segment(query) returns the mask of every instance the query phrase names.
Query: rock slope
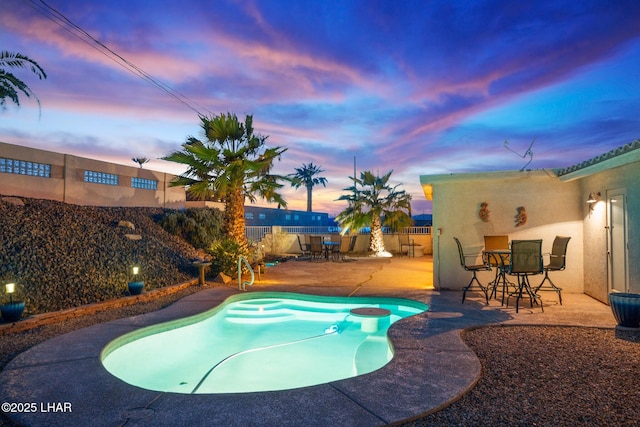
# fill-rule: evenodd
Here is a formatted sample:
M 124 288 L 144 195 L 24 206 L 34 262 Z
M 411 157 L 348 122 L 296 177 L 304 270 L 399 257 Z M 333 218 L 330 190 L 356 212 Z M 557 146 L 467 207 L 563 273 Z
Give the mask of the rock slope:
M 144 280 L 146 290 L 176 284 L 193 278 L 197 272 L 190 261 L 198 256 L 194 248 L 179 238 L 164 231 L 154 220 L 162 216 L 165 210 L 158 208 L 93 207 L 72 205 L 54 201 L 0 196 L 0 285 L 14 281 L 24 288 L 27 304 L 25 315 L 69 308 L 122 296 L 126 293 L 127 284 L 132 278 L 132 266 L 140 265 L 139 280 Z

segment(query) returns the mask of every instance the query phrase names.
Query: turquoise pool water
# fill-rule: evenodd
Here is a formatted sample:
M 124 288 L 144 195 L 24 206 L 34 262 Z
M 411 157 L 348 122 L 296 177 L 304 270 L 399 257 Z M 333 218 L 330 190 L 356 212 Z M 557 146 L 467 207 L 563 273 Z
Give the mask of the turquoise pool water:
M 255 293 L 233 296 L 218 307 L 203 314 L 146 328 L 121 336 L 107 345 L 101 355 L 102 364 L 112 374 L 130 384 L 150 390 L 191 394 L 198 393 L 235 393 L 290 389 L 319 384 L 360 375 L 379 369 L 391 360 L 393 352 L 386 334 L 389 326 L 400 319 L 421 313 L 428 309 L 427 305 L 413 300 L 389 298 L 324 297 L 285 293 Z

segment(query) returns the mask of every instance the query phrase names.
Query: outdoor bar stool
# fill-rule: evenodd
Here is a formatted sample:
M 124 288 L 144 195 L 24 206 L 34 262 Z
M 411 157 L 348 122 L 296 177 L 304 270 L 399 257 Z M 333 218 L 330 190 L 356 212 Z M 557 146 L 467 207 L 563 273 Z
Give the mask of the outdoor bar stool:
M 471 280 L 467 286 L 463 288 L 462 303 L 464 303 L 467 291 L 471 289 L 474 283 L 475 282 L 483 293 L 485 297 L 486 303 L 488 306 L 489 300 L 488 287 L 481 284 L 477 277 L 477 271 L 490 271 L 491 267 L 487 263 L 481 264 L 471 265 L 466 263 L 466 258 L 472 255 L 464 255 L 463 249 L 461 244 L 458 238 L 454 237 L 457 245 L 460 259 L 461 266 L 467 271 L 469 271 L 473 273 Z M 473 258 L 478 258 L 474 254 Z
M 555 291 L 558 295 L 560 305 L 562 305 L 562 298 L 561 293 L 562 289 L 556 286 L 548 276 L 548 271 L 563 271 L 566 267 L 566 254 L 568 243 L 571 238 L 572 237 L 556 236 L 553 243 L 551 253 L 549 254 L 550 260 L 549 264 L 544 266 L 544 271 L 545 275 L 542 282 L 535 288 L 535 292 L 544 291 Z M 549 287 L 542 286 L 548 281 L 549 283 Z
M 496 267 L 496 272 L 494 281 L 490 282 L 488 286 L 491 290 L 489 298 L 497 297 L 497 289 L 502 284 L 502 297 L 501 304 L 504 305 L 504 301 L 505 293 L 508 293 L 508 287 L 515 287 L 514 283 L 508 281 L 506 277 L 506 273 L 509 263 L 509 237 L 506 235 L 484 235 L 485 248 L 483 252 L 485 254 L 487 263 L 492 267 Z
M 530 306 L 533 307 L 533 301 L 537 304 L 539 299 L 542 311 L 544 311 L 541 298 L 531 287 L 529 281 L 529 275 L 541 274 L 543 270 L 543 264 L 541 248 L 542 246 L 542 240 L 513 240 L 511 243 L 510 262 L 508 270 L 508 274 L 516 276 L 518 282 L 517 289 L 509 294 L 507 300 L 507 306 L 512 295 L 516 298 L 516 314 L 519 309 L 519 300 L 528 296 L 530 300 Z

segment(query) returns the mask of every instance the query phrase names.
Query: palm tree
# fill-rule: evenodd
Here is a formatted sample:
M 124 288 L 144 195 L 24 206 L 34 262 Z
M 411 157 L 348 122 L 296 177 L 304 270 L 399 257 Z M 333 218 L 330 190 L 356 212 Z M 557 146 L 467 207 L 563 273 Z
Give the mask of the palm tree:
M 307 190 L 307 211 L 312 212 L 312 190 L 315 185 L 321 184 L 326 188 L 327 178 L 315 176 L 325 171 L 321 167 L 314 165 L 311 161 L 308 165 L 303 163 L 302 168 L 295 168 L 296 172 L 297 173 L 288 175 L 292 178 L 291 185 L 297 189 L 304 185 Z
M 391 256 L 385 250 L 382 229 L 383 225 L 391 227 L 396 231 L 405 226 L 411 225 L 411 196 L 403 190 L 398 190 L 399 185 L 391 187 L 388 182 L 393 171 L 389 171 L 386 175 L 380 177 L 369 171 L 360 173 L 360 178 L 350 177 L 354 182 L 354 186 L 343 189 L 351 194 L 342 195 L 338 200 L 345 200 L 349 202 L 348 207 L 336 217 L 345 232 L 349 229 L 357 229 L 370 226 L 370 239 L 369 250 L 373 252 L 375 256 Z M 358 189 L 358 185 L 363 188 Z
M 7 71 L 5 68 L 28 68 L 41 80 L 47 77 L 45 72 L 38 63 L 26 56 L 19 53 L 15 53 L 6 51 L 0 52 L 0 110 L 6 110 L 6 100 L 7 98 L 20 107 L 19 96 L 20 91 L 29 98 L 33 96 L 40 107 L 40 101 L 31 90 L 28 85 L 18 78 L 12 73 Z
M 150 161 L 148 158 L 142 157 L 135 157 L 137 158 L 132 158 L 132 161 L 139 164 L 139 167 L 142 168 L 144 164 L 148 163 Z
M 286 148 L 279 147 L 271 148 L 265 147 L 266 136 L 255 134 L 252 123 L 253 115 L 247 115 L 244 124 L 239 122 L 235 114 L 229 113 L 211 117 L 200 116 L 201 124 L 206 140 L 202 141 L 192 137 L 188 138 L 181 151 L 176 151 L 162 159 L 187 165 L 187 171 L 172 182 L 171 186 L 185 186 L 190 197 L 197 200 L 219 200 L 225 202 L 225 231 L 228 238 L 238 243 L 243 252 L 247 252 L 247 242 L 245 234 L 245 213 L 244 208 L 245 198 L 255 202 L 257 196 L 286 207 L 286 202 L 277 191 L 283 186 L 278 182 L 288 178 L 270 174 L 275 159 L 280 157 Z

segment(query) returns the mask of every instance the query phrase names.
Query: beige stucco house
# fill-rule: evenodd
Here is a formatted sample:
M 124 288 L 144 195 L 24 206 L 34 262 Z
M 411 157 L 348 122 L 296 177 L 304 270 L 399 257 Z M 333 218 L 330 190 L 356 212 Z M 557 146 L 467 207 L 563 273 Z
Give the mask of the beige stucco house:
M 567 252 L 567 266 L 565 271 L 551 273 L 554 283 L 570 293 L 584 293 L 606 303 L 610 291 L 640 293 L 640 165 L 640 140 L 565 169 L 553 169 L 421 176 L 420 180 L 426 197 L 433 201 L 433 224 L 434 286 L 438 289 L 462 289 L 469 281 L 470 273 L 461 268 L 454 237 L 459 237 L 466 252 L 480 254 L 483 248 L 485 235 L 507 234 L 510 239 L 543 239 L 543 252 L 549 253 L 556 235 L 571 236 Z M 484 272 L 479 275 L 484 284 L 492 279 L 494 272 Z M 524 211 L 526 215 L 526 223 L 518 222 L 518 214 Z M 479 214 L 484 202 L 489 215 Z M 586 203 L 590 196 L 595 196 L 596 202 Z

